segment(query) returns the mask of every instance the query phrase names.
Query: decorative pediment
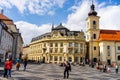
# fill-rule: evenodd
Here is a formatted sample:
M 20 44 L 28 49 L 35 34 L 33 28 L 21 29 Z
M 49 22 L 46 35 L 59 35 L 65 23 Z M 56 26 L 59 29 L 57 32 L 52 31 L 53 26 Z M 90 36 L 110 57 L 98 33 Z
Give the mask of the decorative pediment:
M 57 32 L 53 32 L 53 33 L 52 37 L 55 38 L 62 37 L 60 32 L 58 30 Z

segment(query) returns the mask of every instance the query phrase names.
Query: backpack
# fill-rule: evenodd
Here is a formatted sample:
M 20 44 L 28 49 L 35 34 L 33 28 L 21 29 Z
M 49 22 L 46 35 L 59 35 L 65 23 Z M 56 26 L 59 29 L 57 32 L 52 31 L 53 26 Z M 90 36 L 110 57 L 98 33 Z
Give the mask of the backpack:
M 20 67 L 20 63 L 16 63 L 16 67 Z

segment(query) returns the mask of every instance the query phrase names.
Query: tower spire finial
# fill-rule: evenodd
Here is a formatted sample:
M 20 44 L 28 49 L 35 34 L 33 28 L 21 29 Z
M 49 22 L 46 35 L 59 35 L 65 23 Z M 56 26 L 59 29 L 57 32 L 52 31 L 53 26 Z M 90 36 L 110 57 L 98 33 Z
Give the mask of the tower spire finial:
M 93 4 L 93 0 L 92 0 L 92 4 Z
M 97 12 L 95 10 L 95 6 L 93 2 L 93 0 L 91 0 L 92 2 L 92 6 L 91 4 L 89 15 L 88 13 L 89 16 L 93 15 L 96 16 L 97 14 Z

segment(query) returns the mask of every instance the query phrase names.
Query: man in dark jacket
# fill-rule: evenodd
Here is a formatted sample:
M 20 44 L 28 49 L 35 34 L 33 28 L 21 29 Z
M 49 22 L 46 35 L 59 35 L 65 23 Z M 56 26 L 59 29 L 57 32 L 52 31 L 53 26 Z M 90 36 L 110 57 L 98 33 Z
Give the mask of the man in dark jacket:
M 69 62 L 67 60 L 65 64 L 64 74 L 64 78 L 66 78 L 66 74 L 68 79 L 69 77 L 69 71 L 71 71 L 71 66 Z
M 26 58 L 23 62 L 24 68 L 24 72 L 26 70 L 27 64 L 28 62 Z

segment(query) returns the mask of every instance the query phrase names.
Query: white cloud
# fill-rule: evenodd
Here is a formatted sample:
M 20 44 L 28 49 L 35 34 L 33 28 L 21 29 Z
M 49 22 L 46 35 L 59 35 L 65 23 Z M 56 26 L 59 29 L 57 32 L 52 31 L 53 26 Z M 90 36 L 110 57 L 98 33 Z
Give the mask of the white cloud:
M 72 10 L 74 12 L 68 15 L 68 19 L 66 25 L 72 30 L 78 30 L 85 29 L 85 23 L 89 10 L 90 5 L 89 7 L 89 1 L 85 0 L 81 3 L 77 3 L 79 4 L 73 6 L 68 10 Z
M 50 15 L 54 15 L 55 13 L 55 11 L 49 11 L 48 14 Z
M 38 26 L 34 24 L 29 23 L 24 21 L 17 21 L 19 22 L 15 22 L 15 23 L 20 30 L 20 31 L 22 34 L 23 39 L 25 44 L 31 43 L 30 42 L 33 37 L 34 37 L 38 36 L 47 32 L 50 32 L 51 28 L 51 24 L 44 24 L 40 26 Z
M 107 29 L 117 29 L 115 30 L 119 29 L 120 31 L 120 21 L 119 23 L 120 17 L 120 13 L 119 15 L 120 11 L 120 5 L 116 6 L 110 6 L 104 7 L 98 10 L 98 12 L 101 18 L 100 19 L 100 28 L 104 29 L 102 28 Z
M 0 0 L 0 6 L 3 6 L 7 8 L 11 8 L 11 6 L 12 8 L 11 3 L 9 3 L 9 0 Z
M 120 31 L 120 21 L 119 23 L 120 15 L 120 5 L 106 5 L 106 3 L 105 2 L 100 4 L 99 5 L 96 1 L 95 3 L 95 7 L 97 8 L 95 8 L 98 13 L 98 16 L 100 16 L 100 29 L 119 29 Z M 64 23 L 67 28 L 71 30 L 75 30 L 80 31 L 82 28 L 85 32 L 86 28 L 86 19 L 88 15 L 89 10 L 90 12 L 90 8 L 91 2 L 90 4 L 89 0 L 82 0 L 82 2 L 81 2 L 76 5 L 72 6 L 69 10 L 70 10 L 74 11 L 70 14 L 68 16 L 66 23 Z M 25 43 L 29 43 L 34 36 L 40 35 L 47 32 L 50 32 L 51 28 L 51 24 L 44 24 L 40 26 L 37 26 L 37 25 L 22 21 L 18 21 L 20 22 L 16 22 L 17 27 L 19 27 L 22 33 Z
M 26 13 L 24 12 L 28 11 L 32 14 L 36 14 L 41 15 L 47 14 L 47 12 L 52 11 L 54 11 L 54 8 L 58 7 L 62 8 L 64 3 L 66 0 L 21 0 L 23 1 L 19 0 L 1 0 L 0 3 L 1 5 L 0 6 L 3 7 L 9 8 L 9 9 L 13 7 L 14 6 L 22 13 Z M 51 15 L 50 13 L 49 15 Z M 53 13 L 52 14 L 53 16 Z
M 95 8 L 98 14 L 99 17 L 100 15 L 100 29 L 119 29 L 120 31 L 120 21 L 119 23 L 120 15 L 120 5 L 106 5 L 108 4 L 104 2 L 100 4 L 99 4 L 96 2 L 94 3 L 96 8 Z M 89 0 L 82 0 L 82 2 L 81 2 L 76 5 L 72 6 L 69 10 L 70 10 L 74 11 L 70 14 L 68 16 L 66 23 L 67 27 L 68 27 L 72 30 L 79 30 L 83 29 L 85 32 L 86 28 L 86 24 L 85 26 L 86 22 L 86 18 L 88 17 L 88 12 L 90 11 L 90 7 L 91 3 Z

